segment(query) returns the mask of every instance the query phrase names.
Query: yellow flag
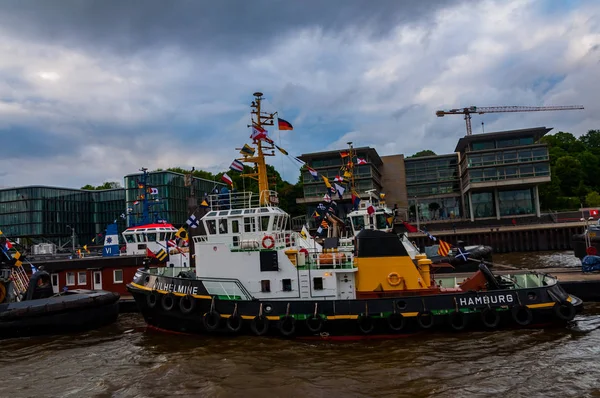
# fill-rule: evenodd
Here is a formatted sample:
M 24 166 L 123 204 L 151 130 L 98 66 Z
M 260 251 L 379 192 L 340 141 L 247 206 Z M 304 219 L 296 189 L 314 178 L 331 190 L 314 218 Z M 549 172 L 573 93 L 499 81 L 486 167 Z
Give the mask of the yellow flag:
M 90 252 L 87 247 L 87 245 L 84 245 L 83 247 L 86 252 L 89 253 L 90 253 Z
M 346 178 L 350 178 L 352 175 L 349 171 L 345 171 L 344 173 L 344 177 Z
M 177 237 L 186 240 L 188 240 L 188 234 L 186 230 L 182 227 L 177 231 L 178 232 L 174 235 Z
M 0 229 L 0 235 L 4 234 L 3 233 Z
M 20 261 L 21 255 L 21 253 L 17 251 L 14 255 L 13 258 L 16 260 L 14 265 L 18 267 L 22 266 L 22 262 Z
M 324 176 L 322 176 L 323 179 L 327 188 L 332 188 L 331 184 L 330 183 L 328 178 Z

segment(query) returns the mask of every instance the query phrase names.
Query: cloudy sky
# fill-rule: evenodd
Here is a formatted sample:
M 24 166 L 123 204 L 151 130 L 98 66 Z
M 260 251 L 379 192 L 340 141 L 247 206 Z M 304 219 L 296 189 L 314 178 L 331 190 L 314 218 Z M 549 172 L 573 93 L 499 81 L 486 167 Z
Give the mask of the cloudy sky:
M 426 148 L 439 153 L 450 153 L 466 130 L 461 116 L 436 117 L 434 110 L 470 106 L 530 105 L 585 105 L 585 111 L 517 113 L 474 115 L 473 130 L 479 134 L 485 121 L 485 131 L 546 126 L 580 135 L 591 129 L 600 129 L 600 1 L 520 0 L 479 1 L 339 0 L 165 1 L 143 0 L 1 0 L 0 5 L 0 130 L 2 153 L 0 157 L 0 187 L 39 184 L 75 187 L 117 180 L 145 165 L 149 169 L 192 166 L 214 172 L 226 170 L 237 152 L 233 149 L 248 142 L 249 105 L 256 90 L 265 93 L 265 107 L 293 123 L 294 131 L 271 131 L 271 136 L 292 154 L 342 148 L 347 141 L 375 147 L 381 155 L 401 153 L 409 155 Z M 280 155 L 270 161 L 288 180 L 295 182 L 298 171 L 290 160 Z

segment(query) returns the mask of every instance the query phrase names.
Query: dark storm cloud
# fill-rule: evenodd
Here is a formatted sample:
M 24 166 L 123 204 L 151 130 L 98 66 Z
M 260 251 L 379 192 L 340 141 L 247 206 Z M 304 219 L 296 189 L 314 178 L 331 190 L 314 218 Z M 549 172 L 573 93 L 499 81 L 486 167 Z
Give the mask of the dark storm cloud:
M 196 52 L 207 48 L 217 52 L 239 52 L 256 51 L 297 29 L 319 27 L 326 32 L 354 30 L 377 36 L 385 35 L 400 23 L 413 23 L 426 19 L 441 8 L 457 3 L 438 0 L 415 1 L 387 0 L 306 0 L 200 1 L 184 0 L 174 1 L 152 0 L 5 0 L 0 3 L 0 26 L 23 36 L 43 41 L 56 42 L 97 51 L 102 49 L 122 53 L 132 53 L 156 48 L 166 44 L 179 46 L 190 52 Z

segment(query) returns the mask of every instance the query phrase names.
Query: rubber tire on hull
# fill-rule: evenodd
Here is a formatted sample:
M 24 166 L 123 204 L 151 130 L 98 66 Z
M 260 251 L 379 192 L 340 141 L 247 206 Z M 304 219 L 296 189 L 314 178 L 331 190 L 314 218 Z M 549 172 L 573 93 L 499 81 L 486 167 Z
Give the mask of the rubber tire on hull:
M 357 318 L 357 322 L 359 329 L 363 334 L 367 334 L 371 333 L 374 329 L 375 327 L 374 323 L 373 318 L 367 315 L 362 315 Z
M 406 324 L 406 320 L 404 316 L 402 314 L 396 313 L 392 313 L 387 319 L 388 325 L 391 330 L 398 332 L 404 329 Z
M 161 301 L 161 305 L 164 311 L 171 311 L 174 307 L 176 302 L 176 298 L 174 294 L 170 293 L 163 296 Z
M 562 303 L 557 303 L 553 306 L 553 310 L 556 317 L 561 320 L 568 321 L 573 320 L 576 314 L 576 310 L 571 302 L 566 301 Z
M 501 319 L 500 314 L 495 310 L 490 308 L 486 308 L 480 313 L 481 320 L 484 326 L 491 329 L 497 328 L 500 323 Z
M 196 300 L 193 296 L 189 295 L 186 295 L 180 299 L 179 304 L 180 311 L 184 314 L 188 314 L 192 312 L 193 312 L 196 307 Z
M 240 331 L 243 325 L 243 319 L 238 315 L 233 315 L 226 319 L 226 325 L 227 329 L 231 332 L 236 333 Z
M 257 316 L 251 320 L 251 328 L 254 333 L 258 336 L 260 336 L 264 335 L 268 332 L 269 326 L 269 320 L 263 315 L 259 316 Z
M 429 311 L 422 311 L 424 312 L 419 312 L 417 316 L 417 322 L 419 326 L 423 329 L 430 329 L 434 324 L 434 318 L 433 314 Z
M 512 317 L 515 322 L 519 325 L 523 326 L 527 326 L 531 323 L 533 319 L 533 315 L 531 311 L 528 307 L 523 305 L 522 305 L 512 307 L 511 312 Z
M 147 304 L 149 308 L 155 308 L 158 303 L 159 299 L 158 298 L 158 293 L 157 293 L 154 291 L 152 291 L 146 298 Z
M 295 323 L 296 325 L 296 321 L 294 317 L 287 315 L 289 316 L 285 316 L 279 320 L 279 329 L 282 335 L 287 337 L 293 335 L 295 332 L 296 328 Z
M 323 326 L 323 319 L 319 316 L 313 316 L 311 317 L 306 319 L 306 326 L 308 330 L 312 333 L 318 333 L 322 330 Z
M 203 318 L 203 324 L 206 330 L 210 332 L 217 330 L 219 327 L 221 319 L 221 315 L 217 312 L 216 311 L 213 311 L 206 313 Z
M 451 328 L 456 331 L 461 331 L 465 329 L 467 327 L 468 323 L 468 318 L 467 314 L 464 313 L 459 311 L 453 311 L 453 312 L 449 314 L 448 322 Z

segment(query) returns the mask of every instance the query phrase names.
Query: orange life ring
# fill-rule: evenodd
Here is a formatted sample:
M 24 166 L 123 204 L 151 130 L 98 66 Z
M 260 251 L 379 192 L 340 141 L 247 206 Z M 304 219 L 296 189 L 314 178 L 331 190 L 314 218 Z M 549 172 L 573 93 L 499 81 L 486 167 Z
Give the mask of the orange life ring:
M 273 237 L 271 236 L 264 236 L 262 240 L 262 246 L 266 249 L 270 249 L 274 247 L 275 243 L 275 241 Z M 266 241 L 270 241 L 269 242 L 267 245 Z
M 396 272 L 391 272 L 387 277 L 388 284 L 392 286 L 397 286 L 402 282 L 403 278 Z

